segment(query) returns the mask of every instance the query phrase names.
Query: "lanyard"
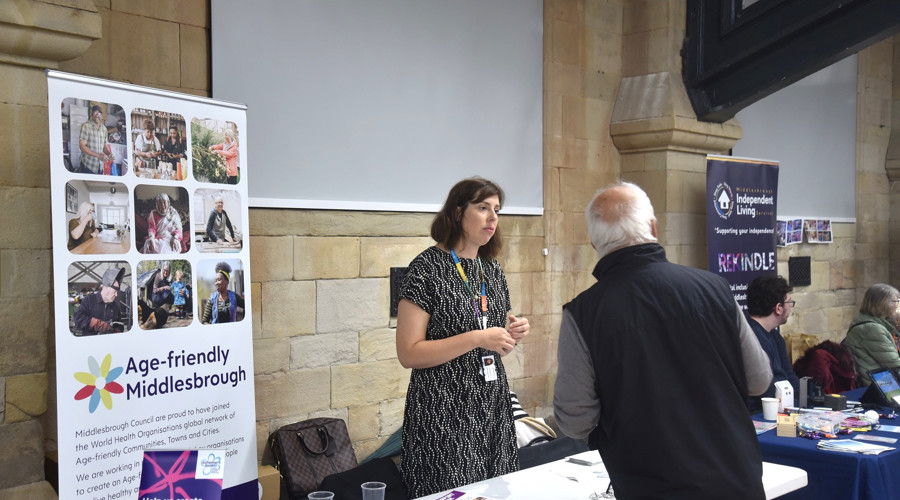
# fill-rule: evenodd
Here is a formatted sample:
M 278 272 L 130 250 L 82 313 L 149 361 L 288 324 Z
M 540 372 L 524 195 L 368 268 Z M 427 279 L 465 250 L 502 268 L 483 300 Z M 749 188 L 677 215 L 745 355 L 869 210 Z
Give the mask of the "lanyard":
M 462 279 L 466 287 L 473 296 L 473 306 L 475 310 L 476 316 L 479 320 L 483 329 L 487 329 L 487 309 L 486 286 L 486 279 L 480 257 L 476 257 L 481 273 L 481 307 L 479 312 L 477 296 L 472 289 L 468 279 L 463 269 L 455 250 L 451 249 L 450 253 L 455 264 L 458 272 Z M 483 311 L 485 313 L 484 317 L 480 316 Z

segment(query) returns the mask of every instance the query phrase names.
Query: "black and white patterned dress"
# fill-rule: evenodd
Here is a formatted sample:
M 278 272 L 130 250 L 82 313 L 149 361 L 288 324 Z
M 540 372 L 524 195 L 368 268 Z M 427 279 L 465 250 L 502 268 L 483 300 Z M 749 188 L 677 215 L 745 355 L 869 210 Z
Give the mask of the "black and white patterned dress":
M 406 401 L 403 429 L 401 470 L 410 495 L 414 498 L 494 477 L 518 470 L 518 457 L 507 377 L 499 352 L 477 348 L 438 366 L 412 370 Z M 450 254 L 434 246 L 425 250 L 411 262 L 401 288 L 401 297 L 411 301 L 430 314 L 425 340 L 441 339 L 479 328 L 472 301 L 473 297 L 460 277 Z M 488 308 L 488 327 L 504 327 L 510 307 L 508 287 L 502 270 L 496 260 L 482 260 L 487 284 Z M 461 263 L 473 289 L 480 295 L 481 274 L 477 260 L 460 258 Z M 488 383 L 481 374 L 482 358 L 493 354 L 498 378 Z

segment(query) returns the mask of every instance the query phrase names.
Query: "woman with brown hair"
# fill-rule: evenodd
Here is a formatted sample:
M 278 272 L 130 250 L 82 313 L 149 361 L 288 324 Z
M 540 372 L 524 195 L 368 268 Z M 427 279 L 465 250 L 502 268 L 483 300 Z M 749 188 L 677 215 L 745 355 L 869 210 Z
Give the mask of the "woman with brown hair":
M 493 182 L 477 177 L 461 181 L 453 187 L 431 226 L 431 236 L 438 244 L 425 250 L 411 262 L 401 287 L 396 336 L 398 358 L 403 367 L 412 368 L 404 415 L 401 469 L 410 496 L 415 498 L 508 473 L 518 469 L 518 456 L 507 377 L 502 361 L 529 332 L 529 320 L 510 315 L 510 301 L 506 278 L 495 258 L 502 245 L 497 219 L 504 199 L 503 191 Z

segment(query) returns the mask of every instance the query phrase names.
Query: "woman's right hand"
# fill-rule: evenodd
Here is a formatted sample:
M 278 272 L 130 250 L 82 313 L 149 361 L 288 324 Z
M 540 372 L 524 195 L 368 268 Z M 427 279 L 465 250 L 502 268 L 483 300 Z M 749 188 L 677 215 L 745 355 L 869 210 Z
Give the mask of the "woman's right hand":
M 480 347 L 497 352 L 504 356 L 509 353 L 514 349 L 516 342 L 505 328 L 498 327 L 492 327 L 481 331 L 482 335 Z

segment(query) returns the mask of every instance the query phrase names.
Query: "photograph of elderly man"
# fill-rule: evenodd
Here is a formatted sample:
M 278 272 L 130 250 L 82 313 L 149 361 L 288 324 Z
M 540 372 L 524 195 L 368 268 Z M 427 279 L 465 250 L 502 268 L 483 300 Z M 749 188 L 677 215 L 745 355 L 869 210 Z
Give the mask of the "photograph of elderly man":
M 131 282 L 130 265 L 125 262 L 73 262 L 69 269 L 70 330 L 76 337 L 127 332 L 132 324 L 130 300 Z
M 125 113 L 123 108 L 116 104 L 73 98 L 65 98 L 61 104 L 63 155 L 63 163 L 70 172 L 89 174 L 122 176 L 127 169 L 127 146 L 119 140 L 124 132 Z

